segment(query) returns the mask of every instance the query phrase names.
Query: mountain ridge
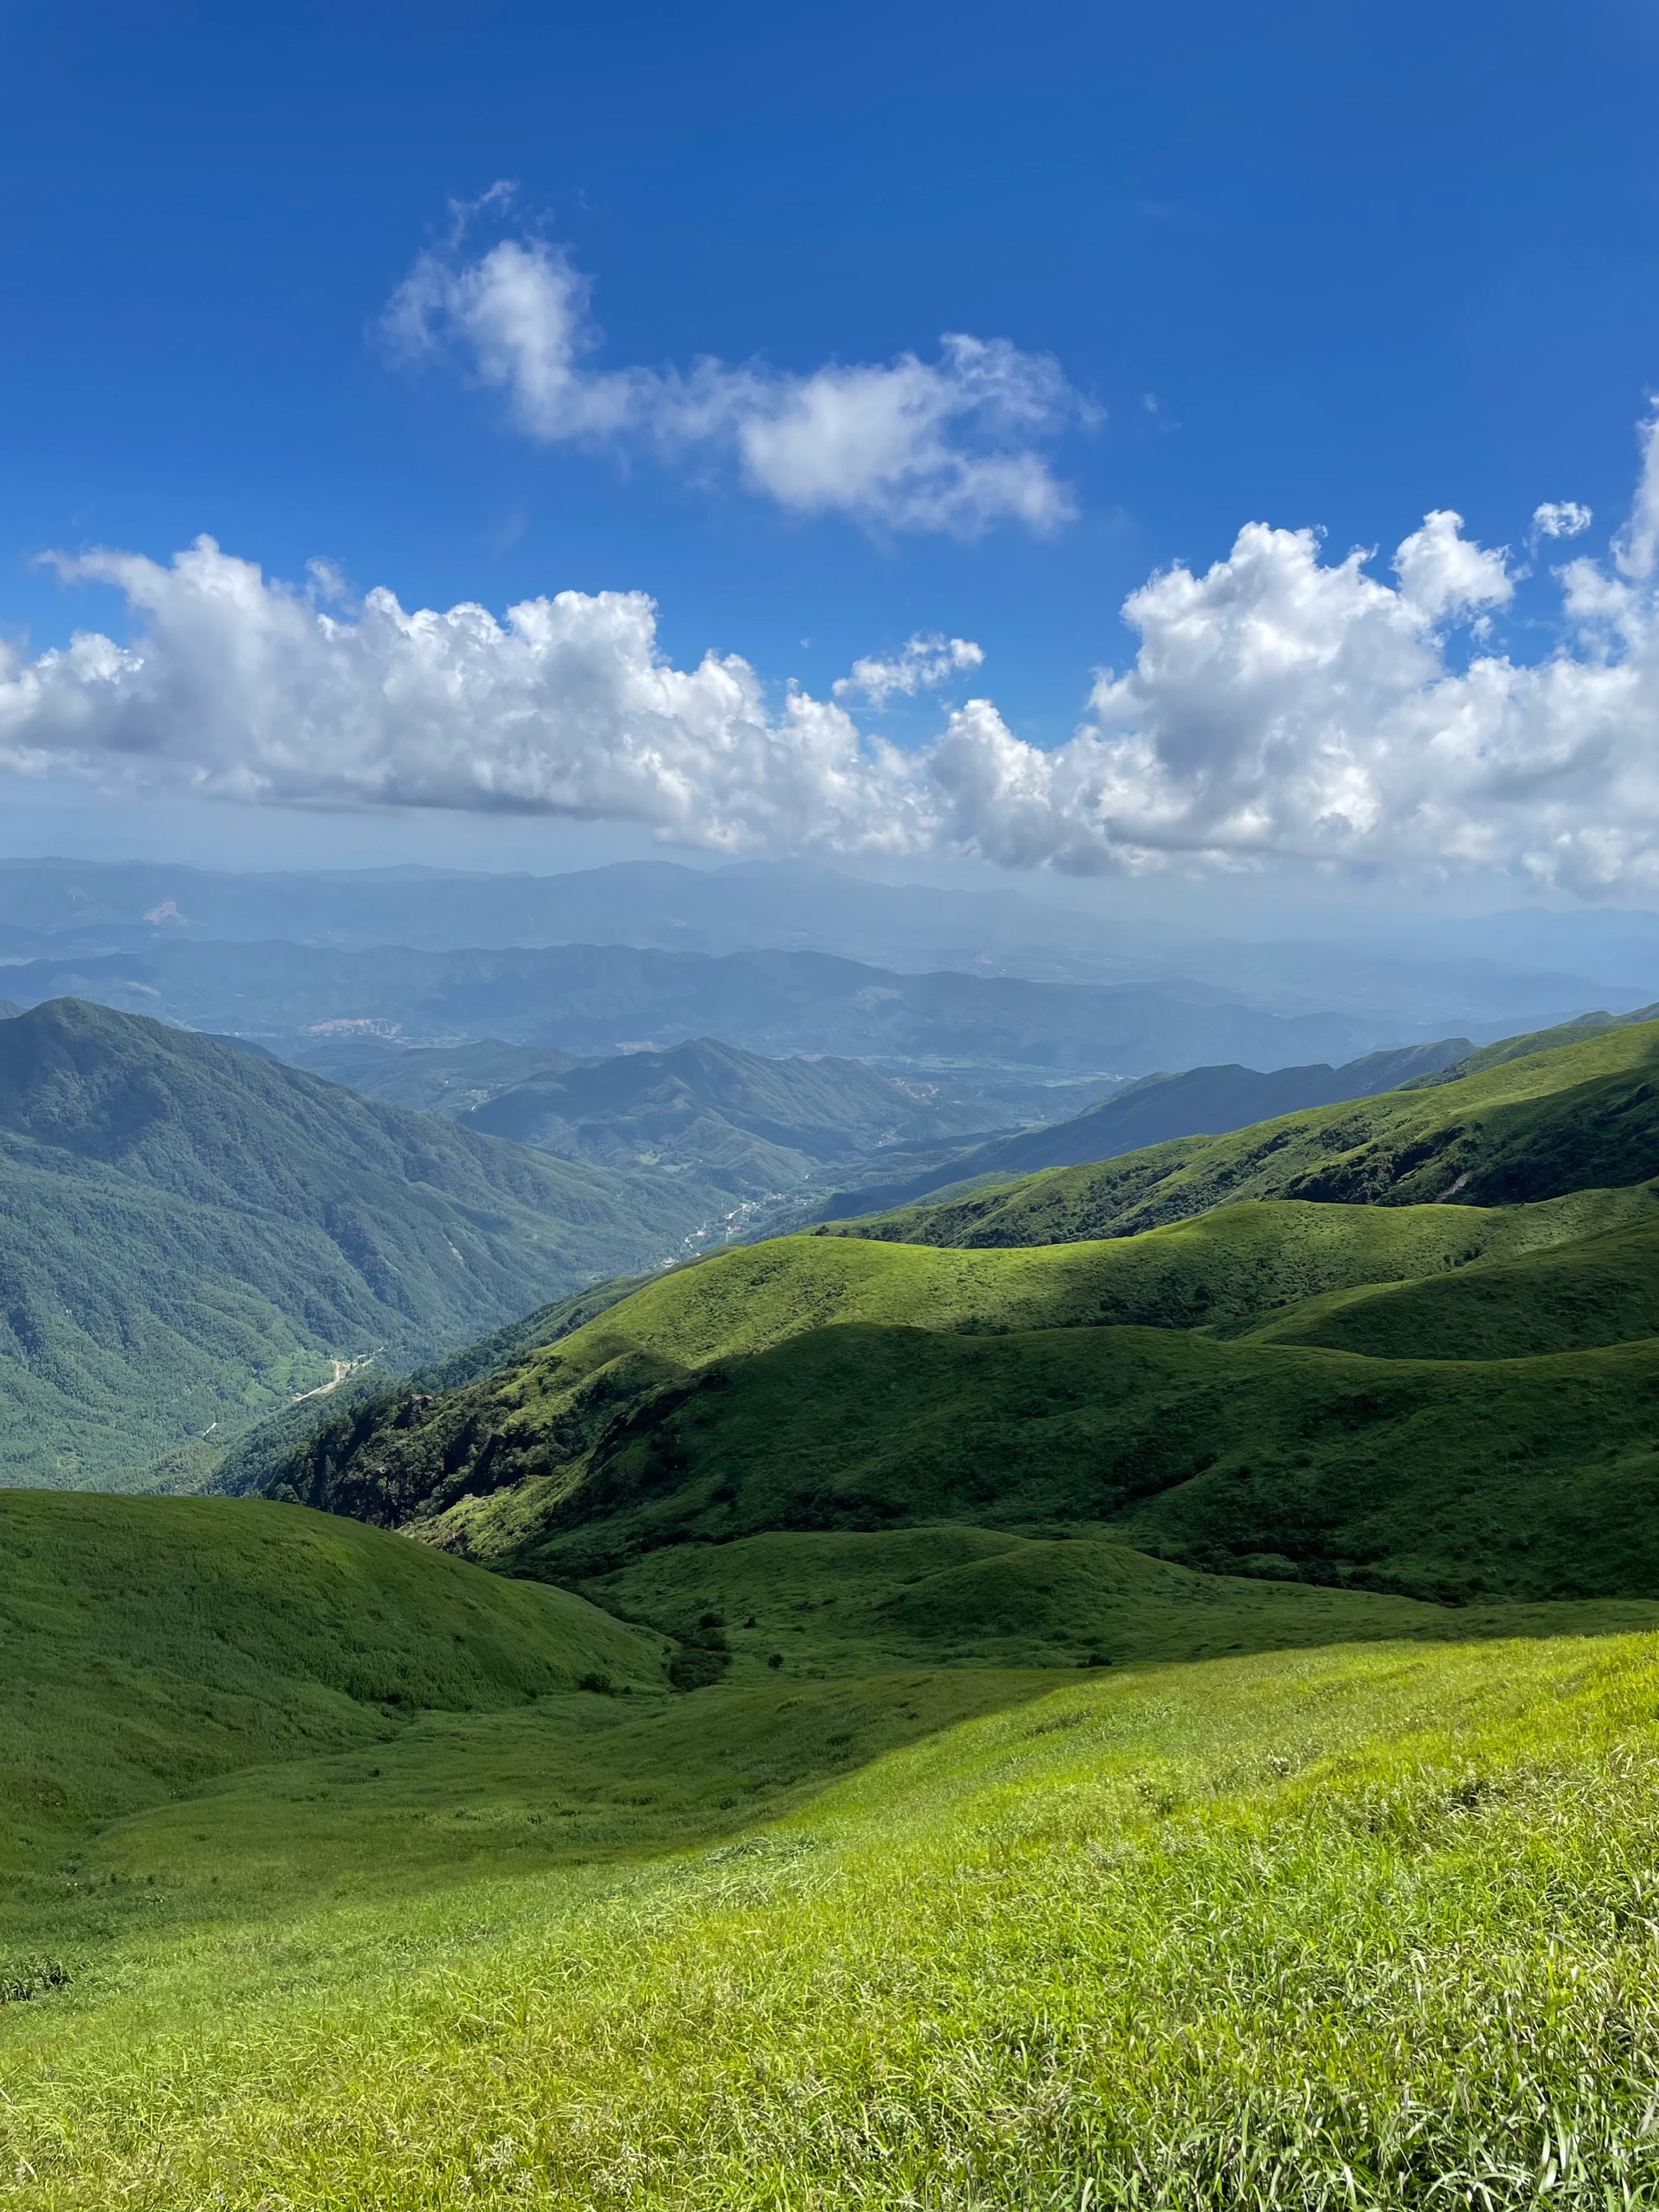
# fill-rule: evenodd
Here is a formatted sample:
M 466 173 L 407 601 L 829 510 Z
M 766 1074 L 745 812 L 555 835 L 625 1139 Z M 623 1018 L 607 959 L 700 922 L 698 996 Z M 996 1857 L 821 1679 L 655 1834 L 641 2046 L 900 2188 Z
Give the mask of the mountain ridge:
M 1633 1184 L 1659 1172 L 1659 1023 L 1649 1018 L 1602 1018 L 1507 1042 L 1389 1093 L 1281 1116 L 1241 1132 L 1176 1139 L 1096 1164 L 1046 1170 L 1018 1181 L 857 1220 L 823 1224 L 817 1232 L 946 1243 L 1023 1243 L 1131 1234 L 1190 1217 L 1237 1197 L 1299 1197 L 1393 1206 L 1443 1200 L 1472 1205 L 1526 1202 L 1595 1183 Z
M 1336 1068 L 1325 1064 L 1262 1073 L 1234 1064 L 1144 1077 L 1062 1122 L 994 1140 L 891 1188 L 838 1194 L 820 1217 L 830 1221 L 882 1206 L 905 1205 L 939 1189 L 981 1177 L 1021 1175 L 1049 1166 L 1085 1164 L 1188 1135 L 1225 1133 L 1293 1110 L 1376 1095 L 1459 1064 L 1474 1049 L 1467 1037 L 1370 1053 Z
M 1038 981 L 943 970 L 905 973 L 813 951 L 750 951 L 714 957 L 605 945 L 428 952 L 393 946 L 352 952 L 264 939 L 235 944 L 181 943 L 144 952 L 23 961 L 8 969 L 9 989 L 25 1002 L 70 994 L 286 1048 L 305 1039 L 356 1033 L 442 1043 L 478 1037 L 588 1054 L 641 1046 L 659 1049 L 703 1034 L 771 1057 L 822 1053 L 889 1061 L 976 1062 L 1123 1075 L 1233 1058 L 1278 1066 L 1321 1058 L 1340 1060 L 1401 1042 L 1401 1023 L 1323 1014 L 1264 1012 L 1211 985 L 1182 982 L 1100 984 Z
M 327 1377 L 330 1360 L 438 1351 L 593 1279 L 659 1265 L 674 1233 L 673 1200 L 612 1171 L 568 1162 L 350 1094 L 241 1046 L 76 1001 L 60 1001 L 0 1024 L 0 1376 L 11 1419 L 1 1462 L 9 1480 L 80 1480 L 134 1468 L 194 1430 L 235 1425 Z
M 1650 1293 L 1659 1245 L 1659 1024 L 1611 1028 L 1380 1097 L 1303 1111 L 1226 1139 L 1185 1139 L 1127 1158 L 1128 1195 L 1144 1214 L 1176 1183 L 1162 1226 L 1111 1217 L 1091 1240 L 1051 1195 L 1117 1168 L 1053 1170 L 947 1207 L 745 1246 L 656 1279 L 561 1338 L 448 1395 L 391 1391 L 320 1431 L 275 1477 L 275 1492 L 403 1527 L 480 1558 L 580 1586 L 670 1546 L 750 1540 L 769 1529 L 877 1531 L 937 1519 L 1050 1532 L 1074 1525 L 1214 1571 L 1276 1573 L 1443 1600 L 1485 1589 L 1515 1597 L 1659 1595 L 1659 1550 L 1631 1533 L 1659 1470 L 1648 1449 L 1646 1400 L 1659 1392 L 1659 1305 Z M 1616 1518 L 1586 1519 L 1586 1484 L 1622 1500 Z M 1229 1145 L 1232 1185 L 1203 1154 Z M 1443 1497 L 1439 1537 L 1423 1516 Z

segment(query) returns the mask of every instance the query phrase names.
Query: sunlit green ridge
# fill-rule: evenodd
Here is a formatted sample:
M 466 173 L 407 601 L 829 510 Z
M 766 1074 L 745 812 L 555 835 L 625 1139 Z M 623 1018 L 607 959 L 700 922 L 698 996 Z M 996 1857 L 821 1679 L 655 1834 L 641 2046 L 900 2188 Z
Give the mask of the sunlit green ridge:
M 1030 1182 L 837 1233 L 781 1238 L 547 1308 L 428 1375 L 346 1407 L 286 1461 L 276 1487 L 335 1516 L 258 1500 L 30 1499 L 11 1524 L 8 1617 L 30 1652 L 0 1697 L 15 1771 L 0 1978 L 0 2194 L 40 2212 L 94 2206 L 713 2208 L 1373 2208 L 1640 2204 L 1659 2190 L 1653 2145 L 1652 1784 L 1659 1581 L 1659 1172 L 1650 1085 L 1658 1033 L 1642 1025 L 1486 1061 L 1452 1081 Z

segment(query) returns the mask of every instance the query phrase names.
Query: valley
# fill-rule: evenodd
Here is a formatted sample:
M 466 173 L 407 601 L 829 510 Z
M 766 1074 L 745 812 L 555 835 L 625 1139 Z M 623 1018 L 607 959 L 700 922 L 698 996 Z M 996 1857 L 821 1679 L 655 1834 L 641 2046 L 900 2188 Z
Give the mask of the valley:
M 1135 2204 L 1151 2154 L 1169 2204 L 1267 2203 L 1292 2169 L 1307 2202 L 1419 2205 L 1425 2174 L 1475 2173 L 1494 2204 L 1526 2203 L 1534 2106 L 1571 2104 L 1564 2173 L 1649 2186 L 1644 2073 L 1618 2055 L 1649 2019 L 1643 1888 L 1658 1650 L 1659 1023 L 1607 1014 L 1488 1045 L 1407 1046 L 1351 1066 L 1196 1067 L 975 1141 L 985 1092 L 707 1042 L 609 1057 L 504 1042 L 422 1050 L 346 1038 L 300 1069 L 241 1045 L 67 1000 L 0 1022 L 0 1138 L 28 1254 L 78 1291 L 118 1443 L 95 1456 L 99 1400 L 70 1360 L 46 1369 L 17 1326 L 14 1484 L 0 1498 L 0 2177 L 19 2205 L 457 2205 Z M 662 1252 L 665 1227 L 786 1188 L 794 1212 L 688 1256 Z M 241 1357 L 201 1318 L 213 1279 L 251 1304 Z M 863 1213 L 896 1152 L 944 1182 Z

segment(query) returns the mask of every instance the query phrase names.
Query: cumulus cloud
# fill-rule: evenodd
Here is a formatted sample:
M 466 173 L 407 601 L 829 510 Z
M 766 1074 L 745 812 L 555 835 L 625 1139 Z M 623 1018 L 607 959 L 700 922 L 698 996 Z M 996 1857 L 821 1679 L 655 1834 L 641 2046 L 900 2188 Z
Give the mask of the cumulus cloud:
M 895 695 L 914 696 L 921 690 L 937 688 L 955 674 L 981 667 L 984 659 L 983 649 L 974 641 L 937 634 L 912 635 L 893 658 L 865 657 L 856 660 L 848 676 L 836 680 L 831 688 L 838 700 L 858 696 L 877 708 Z
M 530 811 L 644 823 L 678 840 L 722 850 L 791 847 L 810 833 L 829 844 L 868 842 L 869 814 L 890 773 L 901 813 L 905 778 L 896 757 L 865 744 L 842 708 L 793 692 L 769 715 L 758 677 L 741 658 L 710 655 L 689 672 L 669 667 L 655 647 L 655 608 L 642 593 L 568 592 L 515 605 L 501 621 L 478 605 L 408 611 L 385 589 L 369 591 L 355 613 L 333 612 L 203 538 L 166 566 L 134 554 L 100 551 L 57 562 L 64 579 L 116 586 L 140 623 L 132 644 L 80 632 L 65 648 L 0 668 L 0 762 L 28 771 L 64 759 L 115 783 L 166 783 L 227 799 L 295 804 Z
M 1462 517 L 1452 510 L 1436 510 L 1426 516 L 1421 527 L 1406 538 L 1396 550 L 1393 563 L 1404 601 L 1431 624 L 1505 605 L 1513 596 L 1514 581 L 1509 571 L 1507 549 L 1482 550 L 1462 536 Z
M 204 538 L 166 566 L 131 553 L 100 552 L 59 562 L 64 576 L 118 587 L 134 623 L 128 642 L 85 631 L 60 650 L 0 661 L 0 762 L 26 770 L 69 765 L 111 784 L 172 785 L 255 802 L 531 810 L 648 824 L 666 839 L 721 852 L 948 853 L 1083 872 L 1304 864 L 1418 872 L 1490 871 L 1580 890 L 1659 888 L 1659 441 L 1648 423 L 1632 514 L 1605 562 L 1579 556 L 1558 569 L 1562 614 L 1556 648 L 1530 662 L 1488 647 L 1480 633 L 1515 590 L 1505 555 L 1475 544 L 1450 510 L 1435 511 L 1394 553 L 1389 582 L 1364 550 L 1331 557 L 1317 532 L 1250 523 L 1209 568 L 1173 565 L 1130 595 L 1123 611 L 1139 641 L 1130 665 L 1097 675 L 1081 726 L 1051 750 L 1015 735 L 988 698 L 952 706 L 931 743 L 902 750 L 861 730 L 846 701 L 886 697 L 978 665 L 969 641 L 917 636 L 894 657 L 862 662 L 829 702 L 790 687 L 779 697 L 736 655 L 676 669 L 658 649 L 653 604 L 641 593 L 560 593 L 492 613 L 476 605 L 408 611 L 385 589 L 351 604 L 325 568 L 302 591 L 274 581 Z
M 650 450 L 666 460 L 726 456 L 748 487 L 797 515 L 842 513 L 868 526 L 972 536 L 1005 521 L 1048 532 L 1076 512 L 1069 489 L 1054 477 L 1043 449 L 1067 424 L 1095 416 L 1050 357 L 1022 351 L 1006 341 L 947 333 L 933 362 L 907 352 L 888 364 L 829 364 L 802 374 L 703 358 L 684 371 L 593 366 L 602 339 L 591 314 L 591 285 L 562 251 L 538 239 L 505 239 L 471 258 L 463 251 L 465 210 L 457 233 L 445 246 L 421 256 L 382 318 L 383 337 L 399 360 L 448 359 L 503 396 L 515 426 L 537 441 L 599 449 Z

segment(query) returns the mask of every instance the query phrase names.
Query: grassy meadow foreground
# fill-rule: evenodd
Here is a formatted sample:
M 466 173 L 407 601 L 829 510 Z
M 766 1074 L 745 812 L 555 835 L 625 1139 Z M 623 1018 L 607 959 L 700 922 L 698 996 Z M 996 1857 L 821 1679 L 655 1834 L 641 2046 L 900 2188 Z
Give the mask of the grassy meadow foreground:
M 1360 1644 L 1073 1675 L 966 1669 L 617 1698 L 561 1692 L 503 1713 L 423 1716 L 388 1744 L 258 1770 L 116 1824 L 51 1876 L 74 1978 L 4 2014 L 0 2201 L 43 2206 L 787 2206 L 1638 2203 L 1659 2187 L 1652 2088 L 1659 2051 L 1654 1869 L 1659 1848 L 1659 1636 L 1595 1632 L 1493 1642 Z
M 450 2212 L 459 2206 L 969 2211 L 1659 2205 L 1659 1024 L 1494 1049 L 1406 1089 L 723 1254 L 644 1283 L 606 1285 L 236 1462 L 236 1498 L 0 1493 L 0 2205 L 166 2212 Z

